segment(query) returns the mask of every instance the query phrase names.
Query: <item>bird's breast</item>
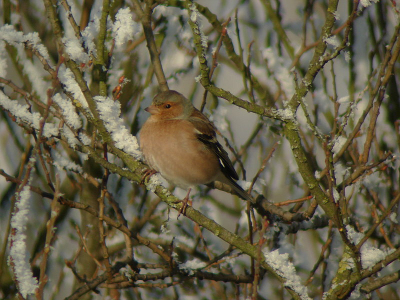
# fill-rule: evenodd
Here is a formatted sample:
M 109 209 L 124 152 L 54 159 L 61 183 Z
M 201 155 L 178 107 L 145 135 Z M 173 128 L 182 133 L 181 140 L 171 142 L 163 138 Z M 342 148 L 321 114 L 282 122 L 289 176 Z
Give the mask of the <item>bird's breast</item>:
M 162 122 L 146 122 L 142 128 L 140 135 L 140 144 L 142 151 L 149 166 L 160 173 L 164 177 L 173 184 L 183 188 L 187 188 L 194 185 L 210 183 L 215 180 L 220 172 L 220 168 L 217 156 L 203 143 L 197 139 L 194 128 L 190 122 L 182 120 L 171 120 Z

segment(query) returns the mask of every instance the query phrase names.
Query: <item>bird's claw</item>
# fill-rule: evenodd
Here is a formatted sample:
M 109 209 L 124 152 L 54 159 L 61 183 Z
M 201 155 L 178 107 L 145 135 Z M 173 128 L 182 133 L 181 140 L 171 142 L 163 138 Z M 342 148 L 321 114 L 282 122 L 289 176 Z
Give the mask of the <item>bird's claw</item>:
M 152 169 L 147 169 L 142 173 L 144 173 L 140 183 L 143 185 L 146 183 L 146 180 L 149 180 L 151 176 L 152 176 L 158 172 Z
M 186 197 L 182 200 L 183 204 L 178 213 L 177 219 L 179 219 L 179 218 L 181 214 L 186 215 L 186 209 L 188 205 L 188 200 Z
M 188 192 L 184 199 L 182 200 L 183 204 L 178 213 L 177 219 L 179 219 L 179 217 L 181 214 L 186 215 L 186 209 L 188 205 L 189 197 L 191 190 L 191 188 L 189 188 Z

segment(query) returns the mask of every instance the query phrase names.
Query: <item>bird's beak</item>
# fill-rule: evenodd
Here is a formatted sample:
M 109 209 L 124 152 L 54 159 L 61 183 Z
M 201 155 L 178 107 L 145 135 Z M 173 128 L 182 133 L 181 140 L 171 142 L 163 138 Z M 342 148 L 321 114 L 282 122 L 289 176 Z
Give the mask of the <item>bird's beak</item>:
M 149 112 L 152 115 L 159 113 L 159 108 L 158 108 L 154 105 L 150 105 L 149 107 L 145 108 L 145 111 Z

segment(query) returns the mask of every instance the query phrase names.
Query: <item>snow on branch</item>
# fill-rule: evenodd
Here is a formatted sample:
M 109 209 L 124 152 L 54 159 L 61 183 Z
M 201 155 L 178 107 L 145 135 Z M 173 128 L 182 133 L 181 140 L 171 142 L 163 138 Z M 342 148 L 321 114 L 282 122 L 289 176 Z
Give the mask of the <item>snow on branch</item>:
M 133 39 L 133 37 L 135 34 L 140 32 L 140 28 L 138 24 L 132 20 L 132 14 L 129 7 L 126 8 L 121 8 L 116 15 L 114 24 L 112 25 L 112 29 L 113 35 L 115 39 L 115 44 L 118 49 L 120 47 L 128 41 Z
M 121 113 L 121 106 L 120 102 L 111 100 L 110 98 L 99 96 L 94 97 L 95 102 L 96 100 L 98 110 L 101 118 L 106 128 L 111 134 L 111 135 L 116 147 L 133 156 L 138 159 L 142 157 L 136 137 L 130 134 L 129 130 L 125 126 L 124 121 L 119 117 Z
M 82 107 L 86 109 L 88 108 L 88 104 L 77 82 L 76 81 L 74 76 L 72 72 L 69 68 L 65 68 L 65 66 L 61 66 L 58 73 L 59 77 L 61 83 L 64 84 L 66 90 L 72 94 L 76 100 L 80 103 Z
M 26 248 L 26 241 L 27 237 L 26 232 L 29 209 L 30 209 L 30 188 L 27 184 L 18 195 L 17 194 L 15 208 L 16 210 L 11 219 L 11 226 L 14 230 L 15 234 L 11 236 L 10 246 L 11 245 L 9 260 L 9 264 L 12 263 L 13 265 L 14 274 L 18 282 L 18 287 L 20 292 L 24 298 L 30 294 L 34 294 L 38 286 L 37 280 L 33 275 L 27 254 L 29 252 Z
M 34 32 L 26 34 L 22 32 L 18 31 L 11 25 L 6 24 L 0 28 L 0 40 L 3 40 L 12 45 L 16 45 L 25 43 L 28 44 L 35 50 L 49 63 L 51 61 L 47 50 L 45 46 L 41 42 L 38 32 Z
M 28 105 L 22 105 L 17 102 L 10 99 L 0 90 L 0 104 L 3 108 L 11 113 L 17 120 L 17 122 L 21 122 L 26 124 L 31 127 L 39 131 L 41 127 L 40 120 L 41 122 L 42 117 L 39 113 L 35 112 L 30 113 Z M 46 122 L 43 128 L 43 136 L 49 138 L 54 136 L 58 136 L 59 132 L 58 126 L 54 124 Z
M 65 97 L 64 97 L 60 94 L 58 93 L 53 96 L 54 103 L 55 102 L 59 105 L 61 109 L 66 122 L 70 126 L 75 129 L 78 129 L 82 127 L 82 122 L 78 114 L 76 113 L 75 108 L 71 101 Z
M 281 276 L 286 279 L 285 285 L 293 290 L 303 299 L 312 299 L 308 295 L 306 287 L 301 283 L 300 278 L 296 273 L 295 267 L 289 260 L 289 256 L 287 253 L 283 254 L 280 254 L 278 249 L 271 252 L 264 248 L 263 252 L 267 263 Z

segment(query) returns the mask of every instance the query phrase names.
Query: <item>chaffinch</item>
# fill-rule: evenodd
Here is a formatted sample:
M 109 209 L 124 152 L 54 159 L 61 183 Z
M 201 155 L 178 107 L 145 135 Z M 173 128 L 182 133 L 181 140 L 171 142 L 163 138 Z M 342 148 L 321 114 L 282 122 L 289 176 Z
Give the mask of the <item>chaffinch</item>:
M 158 172 L 171 183 L 183 189 L 189 189 L 184 201 L 183 210 L 187 204 L 191 188 L 196 185 L 210 183 L 214 181 L 218 181 L 228 184 L 242 198 L 250 201 L 254 200 L 234 180 L 238 180 L 238 176 L 226 152 L 216 138 L 216 128 L 207 118 L 207 117 L 194 107 L 191 102 L 178 92 L 170 90 L 156 95 L 151 105 L 144 110 L 151 114 L 140 131 L 140 147 L 147 163 L 151 169 L 146 175 Z

